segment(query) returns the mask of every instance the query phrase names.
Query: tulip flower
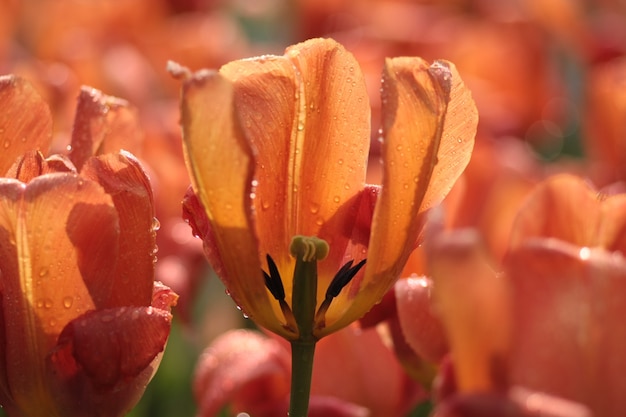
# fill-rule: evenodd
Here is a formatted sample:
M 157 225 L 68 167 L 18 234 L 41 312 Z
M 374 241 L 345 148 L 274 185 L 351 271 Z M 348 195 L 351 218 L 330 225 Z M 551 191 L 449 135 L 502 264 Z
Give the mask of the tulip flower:
M 393 284 L 418 240 L 423 212 L 442 200 L 469 160 L 477 122 L 475 105 L 452 64 L 441 60 L 429 65 L 420 58 L 388 58 L 383 71 L 382 102 L 383 181 L 380 188 L 365 185 L 370 136 L 370 108 L 363 76 L 354 57 L 332 39 L 314 39 L 288 48 L 284 56 L 268 56 L 231 62 L 217 71 L 201 71 L 193 75 L 181 68 L 170 68 L 184 79 L 182 98 L 182 122 L 184 149 L 194 191 L 186 199 L 186 211 L 196 234 L 203 238 L 207 257 L 244 313 L 264 327 L 293 342 L 292 346 L 308 345 L 362 317 Z
M 458 390 L 464 398 L 451 400 L 477 404 L 475 395 L 483 395 L 482 411 L 446 413 L 440 415 L 496 415 L 486 410 L 504 401 L 533 408 L 530 397 L 542 393 L 542 406 L 535 404 L 535 411 L 552 409 L 549 415 L 588 416 L 622 416 L 626 411 L 623 395 L 626 364 L 621 353 L 626 349 L 626 334 L 620 319 L 626 310 L 624 286 L 626 275 L 625 244 L 626 194 L 607 195 L 599 193 L 583 180 L 570 175 L 560 175 L 551 178 L 536 187 L 520 211 L 513 227 L 508 253 L 503 262 L 502 273 L 496 273 L 471 233 L 457 232 L 438 238 L 432 250 L 436 300 L 450 341 Z M 531 394 L 520 403 L 520 390 Z
M 41 99 L 27 82 L 17 77 L 3 77 L 0 81 L 0 96 L 7 99 L 0 102 L 0 118 L 6 146 L 0 157 L 0 166 L 9 167 L 0 181 L 0 315 L 0 403 L 9 416 L 123 416 L 136 404 L 157 368 L 168 336 L 171 322 L 170 307 L 176 303 L 176 296 L 166 287 L 154 281 L 155 243 L 155 225 L 152 193 L 147 175 L 136 158 L 124 151 L 87 158 L 79 172 L 68 158 L 57 154 L 44 159 L 43 154 L 51 136 L 49 112 Z M 29 144 L 32 150 L 22 153 Z

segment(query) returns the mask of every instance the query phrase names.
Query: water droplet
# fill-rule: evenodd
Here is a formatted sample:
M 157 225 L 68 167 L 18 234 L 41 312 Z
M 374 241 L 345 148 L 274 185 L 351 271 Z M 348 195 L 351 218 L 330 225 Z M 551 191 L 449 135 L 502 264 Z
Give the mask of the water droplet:
M 53 301 L 51 299 L 47 298 L 45 298 L 43 304 L 44 308 L 49 309 L 53 306 Z
M 152 230 L 154 231 L 158 231 L 160 228 L 160 222 L 155 216 L 152 221 Z
M 5 149 L 8 149 L 10 145 L 10 141 L 6 140 L 7 141 L 4 141 L 3 145 Z
M 457 138 L 457 142 L 460 143 L 462 143 L 463 139 L 462 141 L 462 138 Z
M 56 324 L 56 320 L 53 318 L 52 317 L 49 321 L 49 325 L 50 327 L 54 327 Z
M 264 211 L 265 210 L 269 209 L 270 205 L 271 204 L 267 201 L 262 200 L 261 203 L 261 207 Z
M 316 225 L 321 226 L 325 223 L 324 222 L 323 218 L 319 217 L 315 220 Z
M 344 162 L 343 159 L 339 159 L 338 162 L 339 165 L 343 165 Z
M 298 122 L 297 130 L 299 131 L 303 131 L 304 129 L 304 123 L 301 121 Z
M 335 196 L 333 199 L 333 200 L 335 203 L 339 203 L 340 202 L 340 198 L 339 196 Z
M 319 212 L 320 208 L 319 204 L 313 203 L 312 203 L 310 207 L 310 212 L 313 214 L 315 214 Z
M 71 145 L 67 145 L 66 147 L 66 151 L 68 152 L 72 152 L 72 148 L 73 149 Z
M 73 304 L 73 297 L 69 296 L 66 296 L 63 300 L 63 305 L 64 307 L 70 309 Z
M 46 268 L 42 268 L 39 272 L 39 276 L 42 277 L 46 276 L 49 272 L 50 271 Z

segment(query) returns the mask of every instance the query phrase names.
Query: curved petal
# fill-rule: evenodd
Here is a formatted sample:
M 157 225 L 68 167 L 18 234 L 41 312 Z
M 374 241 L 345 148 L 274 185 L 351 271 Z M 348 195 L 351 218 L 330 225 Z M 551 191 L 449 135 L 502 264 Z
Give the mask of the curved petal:
M 123 149 L 135 153 L 140 150 L 141 134 L 136 110 L 124 100 L 106 95 L 94 88 L 84 87 L 80 90 L 72 134 L 69 157 L 79 170 L 89 157 L 109 153 L 116 153 Z
M 510 245 L 511 249 L 518 247 L 526 240 L 533 237 L 556 238 L 580 246 L 595 246 L 598 242 L 598 233 L 600 229 L 601 217 L 601 210 L 597 194 L 585 180 L 568 174 L 561 174 L 550 178 L 535 187 L 520 210 L 512 228 Z
M 118 218 L 110 198 L 98 184 L 81 178 L 74 174 L 50 174 L 36 178 L 27 185 L 15 180 L 0 180 L 0 261 L 2 277 L 2 305 L 5 324 L 7 374 L 16 401 L 27 410 L 33 403 L 44 407 L 49 401 L 42 379 L 44 358 L 64 326 L 78 314 L 101 306 L 108 297 L 111 287 L 108 277 L 115 264 L 118 247 Z
M 596 415 L 617 417 L 626 414 L 626 400 L 621 394 L 626 388 L 623 376 L 626 372 L 626 359 L 622 353 L 626 348 L 626 330 L 621 319 L 626 313 L 626 261 L 623 256 L 600 249 L 581 248 L 555 239 L 533 239 L 512 252 L 507 259 L 506 265 L 514 293 L 514 338 L 510 366 L 511 381 L 535 390 L 547 392 L 587 404 Z
M 448 338 L 454 363 L 458 389 L 462 392 L 485 392 L 494 389 L 501 389 L 505 385 L 504 376 L 504 369 L 509 347 L 511 330 L 510 305 L 508 282 L 494 272 L 487 261 L 485 253 L 475 232 L 464 230 L 440 236 L 434 240 L 430 258 L 434 289 L 435 304 Z
M 113 282 L 111 296 L 106 303 L 107 307 L 129 306 L 150 306 L 153 287 L 156 256 L 156 231 L 158 223 L 155 217 L 152 191 L 148 177 L 137 159 L 129 153 L 124 151 L 118 154 L 111 153 L 88 159 L 85 163 L 81 172 L 81 176 L 98 182 L 112 198 L 119 217 L 120 236 L 119 253 L 115 271 L 110 278 Z
M 199 405 L 199 416 L 215 416 L 226 404 L 233 403 L 238 410 L 252 412 L 252 415 L 261 414 L 262 410 L 282 405 L 289 392 L 289 381 L 290 365 L 289 352 L 277 341 L 255 332 L 244 330 L 234 330 L 219 337 L 201 355 L 195 374 L 193 384 L 195 398 Z
M 233 82 L 236 111 L 244 134 L 255 151 L 254 190 L 255 227 L 260 240 L 259 256 L 262 261 L 269 253 L 279 267 L 287 296 L 290 302 L 294 262 L 287 251 L 294 235 L 318 236 L 330 243 L 330 254 L 319 266 L 318 299 L 322 299 L 330 281 L 344 260 L 347 245 L 350 238 L 358 206 L 354 201 L 364 185 L 370 133 L 369 102 L 363 76 L 354 57 L 335 41 L 328 39 L 314 39 L 289 47 L 283 57 L 272 56 L 232 62 L 221 68 L 219 73 Z
M 172 316 L 168 311 L 150 307 L 121 307 L 117 308 L 93 311 L 79 317 L 68 324 L 59 337 L 58 344 L 49 356 L 47 360 L 51 389 L 54 393 L 62 415 L 124 416 L 137 403 L 158 366 L 170 329 Z
M 49 173 L 61 172 L 76 173 L 76 169 L 68 159 L 61 155 L 53 155 L 48 158 L 44 158 L 43 154 L 37 150 L 30 150 L 21 155 L 5 174 L 5 177 L 14 178 L 22 182 L 27 183 L 39 176 Z
M 4 176 L 4 174 L 20 155 L 29 150 L 39 150 L 43 152 L 47 152 L 52 139 L 52 117 L 48 106 L 34 89 L 30 83 L 18 76 L 10 75 L 0 77 L 0 175 Z
M 282 327 L 273 310 L 261 271 L 258 253 L 258 243 L 252 222 L 252 208 L 250 202 L 254 164 L 253 153 L 249 144 L 242 135 L 241 128 L 234 110 L 234 86 L 218 73 L 204 72 L 187 79 L 183 86 L 181 117 L 185 156 L 195 192 L 206 213 L 223 268 L 220 275 L 235 302 L 259 324 L 286 337 L 295 337 Z
M 446 61 L 438 61 L 430 66 L 420 58 L 398 58 L 387 60 L 384 68 L 382 98 L 383 124 L 383 142 L 382 155 L 384 170 L 382 189 L 375 209 L 366 271 L 361 290 L 348 311 L 334 327 L 339 327 L 362 316 L 395 282 L 415 245 L 421 226 L 422 218 L 418 215 L 442 200 L 450 189 L 469 161 L 478 119 L 476 108 L 469 92 L 462 82 L 454 66 Z
M 433 284 L 431 280 L 425 277 L 411 277 L 398 280 L 394 288 L 396 299 L 398 319 L 404 336 L 410 347 L 422 358 L 433 363 L 438 363 L 449 350 L 447 341 L 441 321 L 434 311 L 432 295 Z

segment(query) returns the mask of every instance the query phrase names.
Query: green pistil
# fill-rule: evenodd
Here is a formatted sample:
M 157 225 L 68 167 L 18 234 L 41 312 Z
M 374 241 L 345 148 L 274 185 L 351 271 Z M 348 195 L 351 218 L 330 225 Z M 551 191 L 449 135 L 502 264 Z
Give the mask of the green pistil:
M 292 372 L 290 406 L 289 417 L 307 417 L 310 392 L 314 353 L 317 340 L 313 334 L 314 323 L 317 301 L 316 297 L 317 289 L 317 261 L 323 259 L 327 256 L 329 249 L 328 245 L 324 240 L 314 237 L 297 236 L 292 239 L 290 247 L 290 252 L 296 261 L 293 278 L 292 306 L 293 314 L 299 330 L 299 338 L 291 342 L 292 356 Z

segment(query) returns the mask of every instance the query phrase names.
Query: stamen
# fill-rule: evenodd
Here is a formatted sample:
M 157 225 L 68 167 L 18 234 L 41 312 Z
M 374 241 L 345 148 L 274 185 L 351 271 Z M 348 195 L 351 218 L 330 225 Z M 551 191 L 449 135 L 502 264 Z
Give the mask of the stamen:
M 269 274 L 263 271 L 266 286 L 276 300 L 285 300 L 285 293 L 284 288 L 280 274 L 277 267 L 275 263 L 269 254 L 267 254 L 266 258 L 268 266 Z
M 353 266 L 353 260 L 349 261 L 341 267 L 329 285 L 325 295 L 325 298 L 318 310 L 315 317 L 316 327 L 318 329 L 325 327 L 325 315 L 333 299 L 338 296 L 341 291 L 354 277 L 365 264 L 367 259 L 362 259 L 357 265 Z
M 338 296 L 341 291 L 354 277 L 365 264 L 367 259 L 363 259 L 363 260 L 353 267 L 353 261 L 352 260 L 348 262 L 342 266 L 333 279 L 330 284 L 327 290 L 326 294 L 326 298 L 333 298 Z
M 267 254 L 266 258 L 268 266 L 269 274 L 263 270 L 264 277 L 266 286 L 272 295 L 279 303 L 280 308 L 286 321 L 284 327 L 294 333 L 298 332 L 297 324 L 293 313 L 285 300 L 285 291 L 279 271 L 275 263 L 269 254 Z

